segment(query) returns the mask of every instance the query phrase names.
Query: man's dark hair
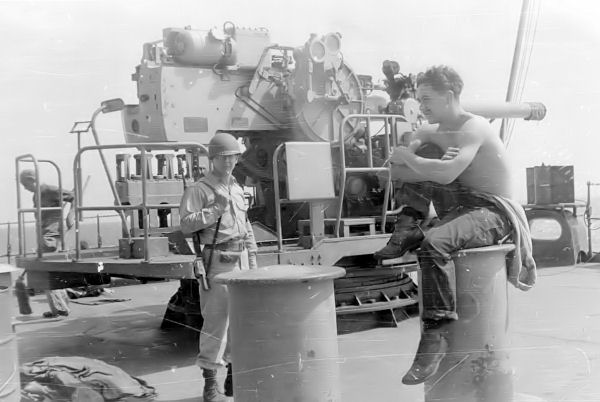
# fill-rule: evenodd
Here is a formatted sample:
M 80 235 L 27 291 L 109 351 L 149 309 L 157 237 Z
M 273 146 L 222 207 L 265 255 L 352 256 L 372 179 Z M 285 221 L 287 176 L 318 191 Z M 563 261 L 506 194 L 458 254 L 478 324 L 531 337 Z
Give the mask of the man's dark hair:
M 425 73 L 420 73 L 417 77 L 417 86 L 424 84 L 430 85 L 435 91 L 440 92 L 451 90 L 456 98 L 460 97 L 463 87 L 463 81 L 457 72 L 451 67 L 443 65 L 430 67 Z

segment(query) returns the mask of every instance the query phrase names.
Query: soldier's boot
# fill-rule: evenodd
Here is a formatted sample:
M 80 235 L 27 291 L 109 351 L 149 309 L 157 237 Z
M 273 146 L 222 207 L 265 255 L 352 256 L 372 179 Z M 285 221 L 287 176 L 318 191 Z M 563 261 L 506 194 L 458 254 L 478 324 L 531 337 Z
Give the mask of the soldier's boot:
M 203 402 L 223 402 L 225 399 L 223 395 L 219 391 L 218 383 L 217 378 L 217 369 L 202 369 L 203 379 L 204 377 Z
M 424 238 L 423 232 L 418 224 L 419 220 L 415 217 L 411 215 L 400 214 L 391 237 L 386 245 L 381 249 L 374 253 L 374 257 L 379 260 L 398 258 L 402 256 L 408 251 L 412 251 L 418 248 Z
M 225 396 L 229 397 L 233 397 L 233 389 L 232 370 L 232 366 L 230 362 L 227 367 L 227 375 L 224 384 L 224 390 Z
M 436 373 L 442 360 L 446 354 L 448 346 L 446 338 L 445 323 L 435 323 L 429 328 L 426 322 L 425 327 L 419 344 L 417 352 L 412 365 L 401 381 L 407 385 L 416 385 L 424 382 Z

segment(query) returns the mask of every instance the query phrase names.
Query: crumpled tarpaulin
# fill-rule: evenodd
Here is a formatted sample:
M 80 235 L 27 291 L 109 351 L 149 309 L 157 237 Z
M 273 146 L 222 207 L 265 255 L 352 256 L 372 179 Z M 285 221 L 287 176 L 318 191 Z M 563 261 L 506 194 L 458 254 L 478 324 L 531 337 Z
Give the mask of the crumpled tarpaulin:
M 71 401 L 75 402 L 130 401 L 151 401 L 157 396 L 155 389 L 142 380 L 131 376 L 121 369 L 99 360 L 75 356 L 69 357 L 49 357 L 21 365 L 22 381 L 29 383 L 23 387 L 23 397 L 32 401 Z

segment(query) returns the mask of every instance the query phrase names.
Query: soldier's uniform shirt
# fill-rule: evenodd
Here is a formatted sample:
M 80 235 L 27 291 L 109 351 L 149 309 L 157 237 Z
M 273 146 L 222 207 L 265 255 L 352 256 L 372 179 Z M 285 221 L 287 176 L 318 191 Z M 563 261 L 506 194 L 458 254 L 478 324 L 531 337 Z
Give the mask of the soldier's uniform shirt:
M 213 279 L 218 274 L 232 271 L 249 269 L 248 252 L 256 252 L 257 248 L 251 224 L 247 219 L 247 209 L 242 189 L 232 177 L 229 184 L 221 183 L 214 174 L 208 172 L 206 176 L 186 188 L 180 204 L 180 220 L 181 228 L 184 233 L 193 233 L 199 231 L 200 243 L 204 245 L 212 245 L 219 215 L 221 219 L 215 243 L 223 248 L 211 249 L 204 247 L 202 254 L 206 269 L 210 289 L 206 291 L 200 283 L 199 289 L 201 310 L 204 321 L 199 341 L 199 352 L 196 363 L 200 368 L 217 369 L 225 366 L 229 361 L 229 340 L 228 290 L 226 285 L 216 283 Z M 227 244 L 243 244 L 245 249 L 239 252 L 239 258 L 233 260 L 220 258 L 224 254 L 233 252 L 227 250 Z M 215 205 L 215 191 L 228 198 L 228 204 L 224 211 Z
M 218 244 L 233 241 L 243 241 L 249 252 L 256 252 L 257 248 L 251 225 L 247 218 L 247 210 L 243 190 L 232 176 L 229 185 L 223 183 L 210 171 L 206 176 L 186 188 L 180 204 L 180 220 L 181 228 L 184 233 L 193 233 L 200 230 L 200 243 L 205 244 L 213 244 L 214 234 L 220 211 L 215 205 L 215 191 L 228 198 L 229 202 L 225 211 L 222 215 L 216 242 Z

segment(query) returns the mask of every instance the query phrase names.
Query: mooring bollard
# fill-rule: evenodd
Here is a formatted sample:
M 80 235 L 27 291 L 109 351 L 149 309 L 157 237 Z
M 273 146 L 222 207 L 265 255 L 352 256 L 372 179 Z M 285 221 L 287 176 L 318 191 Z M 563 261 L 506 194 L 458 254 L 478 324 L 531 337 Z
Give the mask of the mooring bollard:
M 232 272 L 218 275 L 214 280 L 228 285 L 229 295 L 231 353 L 233 372 L 234 398 L 236 402 L 281 401 L 340 401 L 337 332 L 333 279 L 344 276 L 346 270 L 336 267 L 282 265 L 265 267 L 254 270 Z
M 455 267 L 458 320 L 448 325 L 448 350 L 436 374 L 425 382 L 425 402 L 509 402 L 513 400 L 513 372 L 509 359 L 508 314 L 506 256 L 515 247 L 509 244 L 462 250 L 453 255 Z
M 5 402 L 16 402 L 20 401 L 20 382 L 18 360 L 16 337 L 14 332 L 12 323 L 13 319 L 12 308 L 12 303 L 11 272 L 16 271 L 13 267 L 4 264 L 0 264 L 0 401 Z

